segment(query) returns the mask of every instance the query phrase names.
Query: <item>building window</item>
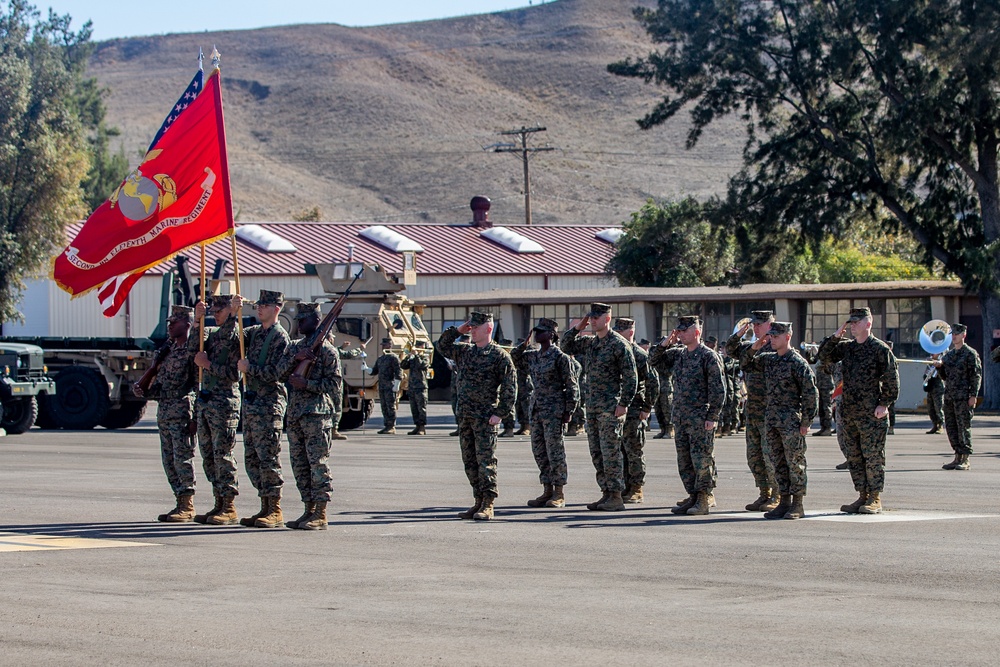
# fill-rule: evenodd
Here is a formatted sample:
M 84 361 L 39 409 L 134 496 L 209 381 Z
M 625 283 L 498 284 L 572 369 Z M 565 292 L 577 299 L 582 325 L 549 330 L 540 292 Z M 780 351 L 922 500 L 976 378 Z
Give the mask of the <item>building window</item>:
M 530 315 L 532 326 L 542 317 L 555 320 L 559 324 L 560 333 L 566 331 L 571 325 L 589 312 L 590 308 L 590 303 L 580 303 L 576 304 L 535 304 L 530 306 Z M 612 317 L 631 317 L 631 302 L 610 304 L 612 308 Z
M 695 302 L 663 302 L 658 305 L 661 311 L 659 320 L 660 326 L 656 336 L 661 338 L 668 335 L 676 326 L 678 317 L 685 315 L 702 315 L 702 304 Z
M 852 308 L 869 307 L 873 317 L 872 334 L 883 341 L 892 342 L 894 354 L 902 358 L 917 358 L 925 355 L 919 344 L 919 328 L 931 318 L 930 298 L 925 297 L 892 299 L 816 300 L 807 303 L 806 335 L 805 340 L 819 342 L 836 332 L 848 318 Z
M 426 307 L 424 311 L 422 318 L 424 324 L 432 341 L 436 341 L 439 336 L 450 326 L 458 326 L 468 320 L 468 308 L 464 307 Z

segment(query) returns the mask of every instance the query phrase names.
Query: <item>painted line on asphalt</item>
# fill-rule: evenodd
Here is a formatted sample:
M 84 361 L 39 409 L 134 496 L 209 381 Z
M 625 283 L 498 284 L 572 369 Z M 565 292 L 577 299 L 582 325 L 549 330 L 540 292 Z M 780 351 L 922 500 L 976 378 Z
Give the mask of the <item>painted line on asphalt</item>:
M 66 537 L 38 534 L 0 533 L 0 552 L 35 551 L 102 548 L 154 546 L 154 543 L 147 543 L 89 538 Z
M 985 518 L 989 518 L 997 516 L 988 514 L 969 514 L 939 511 L 897 510 L 890 509 L 878 514 L 848 514 L 834 510 L 814 512 L 807 512 L 803 520 L 870 523 L 889 522 L 925 521 L 934 520 L 951 520 Z

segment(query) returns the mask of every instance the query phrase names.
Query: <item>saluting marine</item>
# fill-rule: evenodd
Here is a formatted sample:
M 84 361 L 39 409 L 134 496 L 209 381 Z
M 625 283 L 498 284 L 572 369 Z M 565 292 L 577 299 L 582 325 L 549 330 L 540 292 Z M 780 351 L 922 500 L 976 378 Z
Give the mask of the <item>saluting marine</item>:
M 195 516 L 195 522 L 216 525 L 236 525 L 239 520 L 235 507 L 235 498 L 238 494 L 237 463 L 233 452 L 239 420 L 241 400 L 238 388 L 239 372 L 237 366 L 240 356 L 240 346 L 236 322 L 242 310 L 242 298 L 238 295 L 217 295 L 212 297 L 211 309 L 218 326 L 208 328 L 203 350 L 195 355 L 194 362 L 203 372 L 203 380 L 195 408 L 199 446 L 207 479 L 212 485 L 215 498 L 215 507 L 205 514 Z M 200 328 L 207 307 L 200 300 L 195 307 L 195 327 L 199 335 L 188 338 L 188 345 L 195 351 L 200 343 Z
M 339 432 L 339 426 L 342 418 L 344 401 L 343 390 L 344 385 L 340 382 L 336 391 L 331 394 L 331 400 L 333 405 L 331 438 L 334 440 L 348 440 L 346 436 Z M 341 368 L 343 373 L 344 366 L 343 362 L 346 360 L 366 357 L 366 353 L 360 349 L 348 349 L 350 346 L 350 341 L 346 341 L 337 347 L 338 355 L 341 361 Z M 330 336 L 332 342 L 336 335 L 331 331 Z
M 237 368 L 246 376 L 246 389 L 243 399 L 243 434 L 246 472 L 260 498 L 261 506 L 258 513 L 240 520 L 240 524 L 248 527 L 279 528 L 285 526 L 280 503 L 283 483 L 280 459 L 280 442 L 287 399 L 286 387 L 278 378 L 278 365 L 290 341 L 287 333 L 277 319 L 285 299 L 281 292 L 261 289 L 256 306 L 257 317 L 261 324 L 248 327 L 244 330 L 246 357 L 238 361 Z
M 418 340 L 409 355 L 401 361 L 401 368 L 409 372 L 407 390 L 411 413 L 414 423 L 414 428 L 407 435 L 426 435 L 428 392 L 427 377 L 430 366 L 425 341 Z
M 764 374 L 766 389 L 765 436 L 780 495 L 780 501 L 775 508 L 764 513 L 764 517 L 770 519 L 798 519 L 804 516 L 803 501 L 807 491 L 806 435 L 818 410 L 818 394 L 814 374 L 808 362 L 790 347 L 792 325 L 788 322 L 772 322 L 767 334 L 743 352 L 743 367 L 751 371 Z M 766 343 L 774 351 L 760 352 Z
M 621 444 L 624 420 L 637 389 L 637 376 L 634 357 L 628 344 L 621 336 L 610 329 L 611 306 L 603 303 L 592 303 L 589 313 L 563 334 L 561 347 L 567 354 L 583 354 L 588 378 L 588 388 L 586 396 L 586 428 L 590 452 L 595 469 L 597 482 L 602 492 L 601 499 L 587 505 L 587 509 L 602 511 L 624 511 L 624 474 Z M 593 327 L 594 336 L 579 335 L 589 324 Z
M 579 389 L 571 358 L 551 342 L 558 339 L 558 325 L 553 319 L 541 318 L 532 330 L 532 335 L 511 351 L 511 356 L 516 368 L 524 371 L 532 381 L 534 389 L 528 409 L 530 419 L 532 452 L 539 470 L 539 480 L 543 487 L 543 494 L 527 502 L 529 507 L 565 507 L 564 488 L 568 478 L 563 430 L 564 424 L 568 424 L 579 402 Z M 533 338 L 540 345 L 538 350 L 527 349 Z
M 156 518 L 161 522 L 191 522 L 195 515 L 193 499 L 195 493 L 194 454 L 195 444 L 191 429 L 196 378 L 193 362 L 194 352 L 188 347 L 187 342 L 192 323 L 193 308 L 182 306 L 172 306 L 171 314 L 167 319 L 168 340 L 158 352 L 154 366 L 146 373 L 151 376 L 147 388 L 143 388 L 147 376 L 132 385 L 133 393 L 137 396 L 157 401 L 157 425 L 161 446 L 161 460 L 168 482 L 176 499 L 176 507 Z
M 675 388 L 672 419 L 675 430 L 675 446 L 677 454 L 678 471 L 688 497 L 679 501 L 670 511 L 675 514 L 703 515 L 708 513 L 714 498 L 713 493 L 716 483 L 716 468 L 714 454 L 714 435 L 725 399 L 725 388 L 722 366 L 718 355 L 701 342 L 701 321 L 699 316 L 681 316 L 675 329 L 650 354 L 650 363 L 661 372 L 672 370 Z M 673 347 L 676 342 L 682 343 L 682 347 Z
M 882 511 L 881 494 L 884 489 L 885 441 L 888 429 L 888 406 L 897 399 L 899 391 L 899 379 L 896 359 L 887 345 L 871 334 L 872 318 L 869 307 L 851 309 L 849 319 L 833 335 L 822 342 L 818 355 L 823 363 L 841 362 L 843 423 L 838 425 L 838 431 L 843 430 L 849 468 L 855 488 L 860 493 L 857 500 L 840 508 L 842 512 L 874 514 Z M 849 327 L 854 340 L 845 339 L 844 334 Z
M 493 329 L 493 313 L 471 312 L 469 320 L 457 328 L 451 326 L 443 332 L 437 344 L 438 352 L 454 361 L 458 371 L 457 386 L 457 418 L 461 450 L 466 474 L 474 494 L 476 504 L 458 516 L 465 519 L 490 520 L 494 517 L 494 501 L 498 497 L 496 447 L 497 431 L 503 417 L 511 413 L 516 399 L 516 371 L 508 353 L 492 341 Z M 469 333 L 472 343 L 457 342 L 458 336 Z
M 634 320 L 630 318 L 617 318 L 613 329 L 622 336 L 629 345 L 635 361 L 637 380 L 637 391 L 628 409 L 623 427 L 622 446 L 625 489 L 623 496 L 623 502 L 630 504 L 642 503 L 646 472 L 646 464 L 644 455 L 645 435 L 644 423 L 649 417 L 658 397 L 659 387 L 657 376 L 648 363 L 649 354 L 634 342 L 635 326 Z
M 391 339 L 386 338 L 382 340 L 383 353 L 371 368 L 366 368 L 369 374 L 378 376 L 378 388 L 384 424 L 377 434 L 395 434 L 397 399 L 402 377 L 402 371 L 399 358 L 391 349 Z

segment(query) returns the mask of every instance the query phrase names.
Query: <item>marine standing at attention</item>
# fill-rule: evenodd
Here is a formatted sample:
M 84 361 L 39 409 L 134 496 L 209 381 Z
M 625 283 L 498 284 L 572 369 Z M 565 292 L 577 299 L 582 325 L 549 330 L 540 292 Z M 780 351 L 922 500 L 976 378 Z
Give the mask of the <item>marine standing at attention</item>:
M 607 511 L 620 511 L 625 509 L 623 497 L 624 485 L 623 455 L 621 451 L 623 427 L 627 412 L 637 390 L 637 375 L 634 357 L 626 340 L 610 329 L 612 306 L 601 303 L 593 303 L 588 314 L 574 324 L 562 337 L 561 348 L 568 354 L 583 354 L 588 376 L 588 388 L 586 396 L 586 428 L 590 452 L 596 472 L 596 479 L 602 494 L 600 499 L 587 505 L 588 510 Z M 595 335 L 589 336 L 579 335 L 590 324 Z
M 409 372 L 407 390 L 411 413 L 414 423 L 414 428 L 407 435 L 426 435 L 428 392 L 427 377 L 430 366 L 425 340 L 418 340 L 415 344 L 409 355 L 401 361 L 401 368 Z
M 376 361 L 375 365 L 368 369 L 369 375 L 378 375 L 378 388 L 384 424 L 382 429 L 376 433 L 381 434 L 395 434 L 397 399 L 402 377 L 402 371 L 398 356 L 391 351 L 391 339 L 386 338 L 382 340 L 383 353 Z
M 942 469 L 966 470 L 970 468 L 969 457 L 972 453 L 971 432 L 971 423 L 982 379 L 982 365 L 978 353 L 970 346 L 965 344 L 967 333 L 967 325 L 955 323 L 951 325 L 952 347 L 934 364 L 945 383 L 945 392 L 943 406 L 945 426 L 949 441 L 955 453 L 955 460 L 944 465 Z
M 458 371 L 457 388 L 457 419 L 461 451 L 466 474 L 474 494 L 476 504 L 458 516 L 465 519 L 490 520 L 494 517 L 494 504 L 498 494 L 496 448 L 498 425 L 513 409 L 516 399 L 516 372 L 509 354 L 492 341 L 494 323 L 492 313 L 472 312 L 469 320 L 458 327 L 450 327 L 443 332 L 437 344 L 438 352 L 453 360 Z M 472 343 L 460 343 L 456 340 L 463 334 L 469 334 Z

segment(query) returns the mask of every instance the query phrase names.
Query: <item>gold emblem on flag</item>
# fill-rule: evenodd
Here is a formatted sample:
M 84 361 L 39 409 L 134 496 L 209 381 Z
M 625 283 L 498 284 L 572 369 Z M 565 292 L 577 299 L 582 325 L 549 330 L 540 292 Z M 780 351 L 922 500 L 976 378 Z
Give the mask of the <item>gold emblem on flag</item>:
M 111 208 L 118 207 L 121 213 L 130 220 L 137 221 L 148 220 L 158 212 L 166 209 L 177 200 L 176 185 L 173 179 L 167 174 L 157 174 L 150 178 L 143 174 L 142 169 L 143 165 L 160 155 L 161 150 L 153 150 L 148 153 L 143 161 L 123 182 L 110 198 Z

